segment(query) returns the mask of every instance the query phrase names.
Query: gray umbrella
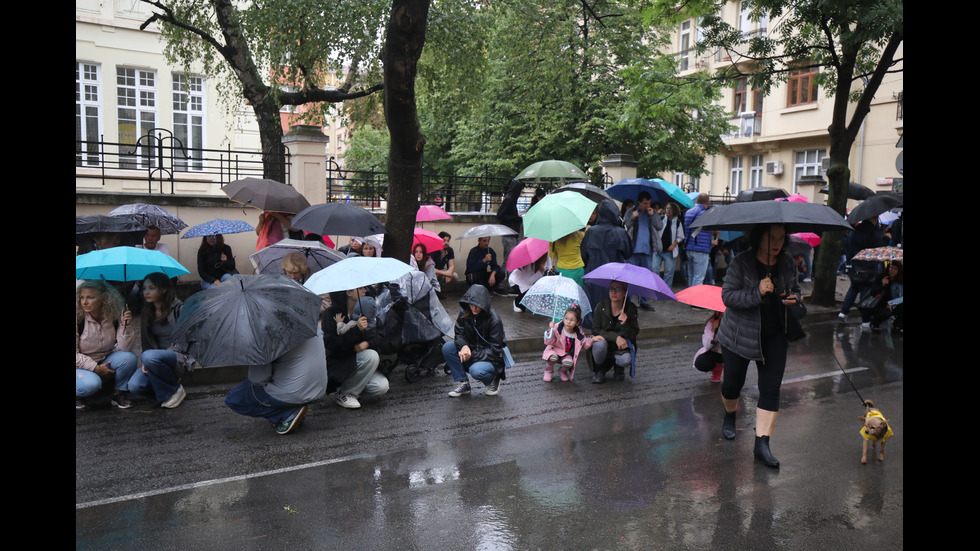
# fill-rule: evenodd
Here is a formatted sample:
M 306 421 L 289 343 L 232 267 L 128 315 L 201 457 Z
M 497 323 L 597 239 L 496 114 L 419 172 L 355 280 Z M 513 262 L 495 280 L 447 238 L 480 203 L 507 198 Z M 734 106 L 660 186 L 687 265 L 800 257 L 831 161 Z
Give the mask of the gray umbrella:
M 841 215 L 828 206 L 811 203 L 800 203 L 785 201 L 754 201 L 750 202 L 736 202 L 728 205 L 712 207 L 691 224 L 693 230 L 732 230 L 747 231 L 757 224 L 772 224 L 776 223 L 785 225 L 787 233 L 843 230 L 852 228 Z
M 321 298 L 283 275 L 236 275 L 221 284 L 191 296 L 185 303 L 172 337 L 176 346 L 205 366 L 231 366 L 266 365 L 316 334 Z
M 606 199 L 613 199 L 603 189 L 591 184 L 583 182 L 577 182 L 564 185 L 553 191 L 557 193 L 564 191 L 573 191 L 582 194 L 597 204 Z
M 234 181 L 221 188 L 229 197 L 232 201 L 259 208 L 265 211 L 283 212 L 292 214 L 297 213 L 310 206 L 309 201 L 292 186 L 273 180 L 253 178 L 249 177 Z
M 506 226 L 498 224 L 483 224 L 471 228 L 465 231 L 456 238 L 459 239 L 476 238 L 513 235 L 517 235 L 516 231 Z
M 890 195 L 876 195 L 863 201 L 854 208 L 848 215 L 847 220 L 852 224 L 875 217 L 892 209 L 903 205 L 903 200 L 898 197 Z
M 178 234 L 188 225 L 178 217 L 169 211 L 157 205 L 141 203 L 124 205 L 110 211 L 109 216 L 123 218 L 135 221 L 147 227 L 152 226 L 159 228 L 161 234 L 166 235 Z
M 131 246 L 142 245 L 144 236 L 147 230 L 143 225 L 130 219 L 100 215 L 84 215 L 76 217 L 76 244 L 79 248 L 79 255 L 96 249 L 94 242 L 100 234 L 118 234 L 119 241 L 114 245 Z
M 866 186 L 853 182 L 849 182 L 848 187 L 847 196 L 849 199 L 864 200 L 876 195 L 876 192 Z M 823 194 L 829 194 L 829 185 L 821 188 L 819 192 Z
M 283 239 L 250 255 L 249 258 L 257 273 L 264 274 L 282 274 L 281 264 L 284 257 L 290 253 L 295 252 L 302 253 L 306 259 L 312 274 L 345 258 L 343 254 L 318 241 Z

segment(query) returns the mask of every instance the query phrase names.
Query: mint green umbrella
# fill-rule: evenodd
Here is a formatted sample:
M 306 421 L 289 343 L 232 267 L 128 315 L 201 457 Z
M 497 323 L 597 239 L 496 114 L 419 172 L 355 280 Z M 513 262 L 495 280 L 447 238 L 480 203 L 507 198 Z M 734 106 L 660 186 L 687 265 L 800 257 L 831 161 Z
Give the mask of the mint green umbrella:
M 523 218 L 524 235 L 547 241 L 555 241 L 573 232 L 585 228 L 597 204 L 580 193 L 566 191 L 547 195 L 527 211 Z
M 584 172 L 579 168 L 573 164 L 565 161 L 557 160 L 538 161 L 524 169 L 516 178 L 525 183 L 531 183 L 535 184 L 544 183 L 553 183 L 557 182 L 564 183 L 584 181 L 588 180 Z

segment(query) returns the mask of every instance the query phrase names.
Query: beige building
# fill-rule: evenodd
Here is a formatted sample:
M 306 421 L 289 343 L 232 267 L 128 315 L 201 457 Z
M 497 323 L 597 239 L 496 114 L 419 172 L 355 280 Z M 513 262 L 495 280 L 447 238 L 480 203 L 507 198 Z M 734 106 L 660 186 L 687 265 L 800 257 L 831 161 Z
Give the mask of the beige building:
M 738 129 L 723 139 L 730 150 L 705 157 L 705 166 L 709 173 L 697 179 L 681 173 L 663 174 L 663 178 L 680 186 L 720 196 L 727 193 L 736 196 L 739 191 L 754 187 L 777 187 L 817 202 L 825 202 L 827 196 L 818 192 L 827 183 L 823 173 L 829 161 L 830 140 L 827 129 L 832 119 L 833 100 L 812 82 L 810 73 L 802 71 L 791 76 L 788 82 L 774 86 L 767 95 L 752 89 L 745 79 L 724 94 L 721 102 L 732 114 L 732 124 Z M 892 179 L 901 177 L 896 167 L 896 160 L 901 150 L 895 147 L 903 133 L 902 99 L 903 73 L 888 74 L 877 92 L 850 155 L 851 180 L 875 190 L 892 190 Z M 736 64 L 748 64 L 748 60 L 732 59 L 725 51 L 707 52 L 699 56 L 694 49 L 699 31 L 696 18 L 681 23 L 672 35 L 681 77 L 702 70 L 714 71 Z M 746 34 L 764 34 L 777 27 L 778 22 L 750 20 L 740 1 L 732 0 L 723 5 L 722 17 Z M 902 58 L 902 48 L 895 57 Z

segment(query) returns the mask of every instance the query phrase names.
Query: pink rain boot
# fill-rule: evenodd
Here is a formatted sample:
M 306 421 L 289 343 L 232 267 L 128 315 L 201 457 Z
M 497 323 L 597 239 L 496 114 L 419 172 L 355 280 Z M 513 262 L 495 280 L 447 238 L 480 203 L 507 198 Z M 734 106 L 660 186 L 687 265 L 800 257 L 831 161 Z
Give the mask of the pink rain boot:
M 571 368 L 563 363 L 558 372 L 561 381 L 566 382 L 570 380 L 569 372 Z
M 544 382 L 552 382 L 554 366 L 552 362 L 547 362 L 545 369 L 543 379 Z

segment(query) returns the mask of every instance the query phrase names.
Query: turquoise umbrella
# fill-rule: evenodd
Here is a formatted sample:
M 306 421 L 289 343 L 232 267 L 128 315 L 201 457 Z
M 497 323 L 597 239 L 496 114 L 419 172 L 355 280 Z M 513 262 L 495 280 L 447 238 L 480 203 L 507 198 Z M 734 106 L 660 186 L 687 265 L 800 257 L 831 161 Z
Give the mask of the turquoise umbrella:
M 143 249 L 130 246 L 120 246 L 94 251 L 76 256 L 76 279 L 102 279 L 110 281 L 136 281 L 144 279 L 150 273 L 161 272 L 170 277 L 191 273 L 173 258 L 159 251 Z
M 571 190 L 547 195 L 527 211 L 523 218 L 524 236 L 532 237 L 546 241 L 554 241 L 585 227 L 596 208 L 596 203 L 581 194 Z
M 684 208 L 693 208 L 696 202 L 677 186 L 665 180 L 659 178 L 655 178 L 650 180 L 657 183 L 669 194 L 670 199 L 676 202 Z

